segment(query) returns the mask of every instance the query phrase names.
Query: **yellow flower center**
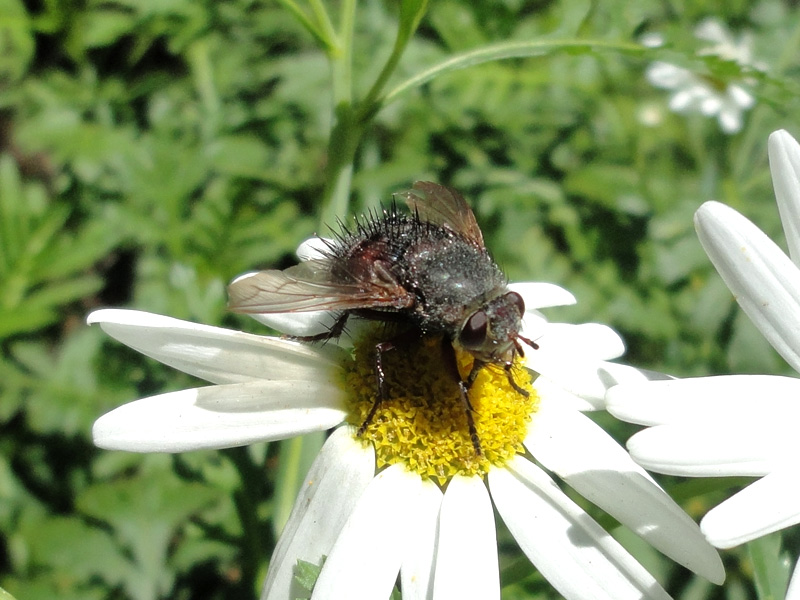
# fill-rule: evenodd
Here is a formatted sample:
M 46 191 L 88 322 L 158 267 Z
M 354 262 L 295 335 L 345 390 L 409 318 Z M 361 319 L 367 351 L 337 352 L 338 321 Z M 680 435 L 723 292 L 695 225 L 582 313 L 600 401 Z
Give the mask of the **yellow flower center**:
M 469 400 L 474 410 L 473 417 L 482 452 L 478 455 L 471 440 L 466 411 L 455 376 L 448 370 L 440 337 L 426 337 L 411 343 L 402 343 L 382 354 L 385 398 L 380 401 L 375 414 L 362 435 L 362 440 L 375 448 L 378 468 L 399 462 L 426 479 L 432 479 L 443 485 L 456 474 L 484 476 L 492 466 L 500 466 L 516 454 L 525 452 L 522 445 L 532 415 L 538 407 L 539 399 L 531 384 L 531 373 L 516 362 L 511 375 L 517 384 L 530 394 L 526 397 L 512 387 L 501 365 L 488 365 L 482 368 L 469 391 Z M 377 344 L 387 337 L 371 334 L 357 341 L 354 347 L 354 360 L 345 366 L 345 387 L 349 396 L 349 422 L 360 428 L 379 396 L 375 364 Z M 468 352 L 457 352 L 457 359 L 462 378 L 469 374 L 474 359 Z

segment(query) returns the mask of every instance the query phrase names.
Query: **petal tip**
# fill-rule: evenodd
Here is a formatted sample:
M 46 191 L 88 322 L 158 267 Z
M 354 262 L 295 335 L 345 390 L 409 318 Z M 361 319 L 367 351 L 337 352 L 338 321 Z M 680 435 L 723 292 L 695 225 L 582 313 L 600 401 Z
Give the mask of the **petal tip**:
M 130 310 L 113 308 L 96 309 L 88 314 L 86 318 L 87 325 L 100 324 L 110 322 L 128 322 L 130 315 L 127 313 L 134 313 L 139 312 Z
M 768 140 L 768 145 L 770 149 L 787 144 L 796 146 L 797 142 L 789 132 L 784 129 L 780 129 L 770 133 Z

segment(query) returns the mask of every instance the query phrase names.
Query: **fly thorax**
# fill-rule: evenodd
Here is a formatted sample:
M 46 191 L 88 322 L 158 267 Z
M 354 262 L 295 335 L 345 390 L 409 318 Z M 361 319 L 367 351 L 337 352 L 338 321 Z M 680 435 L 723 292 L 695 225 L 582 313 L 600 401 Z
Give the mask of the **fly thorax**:
M 419 310 L 425 325 L 432 329 L 446 330 L 458 327 L 471 307 L 490 295 L 493 290 L 505 285 L 503 274 L 484 250 L 455 235 L 443 235 L 421 240 L 407 252 L 406 258 L 410 283 L 420 297 Z

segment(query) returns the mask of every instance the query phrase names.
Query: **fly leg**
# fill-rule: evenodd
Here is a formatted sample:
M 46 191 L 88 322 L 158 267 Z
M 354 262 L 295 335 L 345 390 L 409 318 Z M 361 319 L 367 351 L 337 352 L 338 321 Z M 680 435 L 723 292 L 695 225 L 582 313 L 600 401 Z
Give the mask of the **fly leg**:
M 529 397 L 529 392 L 518 385 L 514 379 L 512 374 L 513 362 L 506 362 L 504 365 L 504 369 L 509 383 L 512 388 L 521 395 L 525 397 Z
M 504 363 L 504 369 L 506 373 L 507 379 L 511 387 L 520 394 L 526 398 L 529 396 L 529 392 L 521 388 L 516 382 L 513 377 L 512 371 L 513 365 L 513 356 L 512 360 Z M 518 334 L 517 337 L 513 340 L 515 347 L 515 354 L 519 354 L 522 357 L 524 357 L 524 352 L 519 340 L 521 340 L 535 350 L 539 348 L 538 344 Z
M 331 339 L 339 338 L 344 331 L 346 323 L 350 314 L 349 312 L 344 312 L 337 316 L 335 321 L 327 331 L 317 334 L 305 336 L 295 336 L 286 334 L 280 337 L 284 339 L 305 342 L 325 342 Z
M 378 394 L 364 420 L 357 431 L 357 436 L 362 436 L 369 425 L 372 421 L 381 403 L 387 396 L 386 391 L 385 374 L 383 362 L 383 353 L 396 348 L 394 341 L 386 341 L 376 344 L 375 349 L 376 353 L 375 366 L 375 373 L 378 385 Z
M 404 332 L 390 340 L 378 343 L 375 347 L 376 354 L 375 363 L 375 373 L 378 386 L 378 394 L 366 417 L 357 432 L 357 436 L 361 436 L 372 421 L 382 401 L 388 397 L 386 386 L 386 377 L 384 367 L 383 357 L 384 353 L 415 340 L 419 339 L 421 333 L 416 329 L 411 329 Z
M 471 370 L 466 380 L 463 380 L 458 370 L 456 354 L 451 342 L 445 337 L 442 341 L 442 350 L 446 365 L 448 369 L 458 383 L 460 395 L 464 407 L 467 420 L 468 429 L 473 447 L 477 456 L 482 456 L 482 451 L 479 438 L 475 424 L 473 415 L 474 409 L 470 401 L 468 392 L 475 380 L 479 371 L 486 364 L 475 359 Z

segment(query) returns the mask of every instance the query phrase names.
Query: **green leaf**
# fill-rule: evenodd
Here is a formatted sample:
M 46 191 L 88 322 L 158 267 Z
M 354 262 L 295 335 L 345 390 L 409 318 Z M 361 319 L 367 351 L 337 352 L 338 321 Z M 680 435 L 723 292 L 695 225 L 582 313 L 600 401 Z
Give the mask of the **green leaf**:
M 754 577 L 759 600 L 783 600 L 786 590 L 791 572 L 792 559 L 786 552 L 782 551 L 782 536 L 779 531 L 759 538 L 748 543 L 747 548 L 753 564 Z
M 55 598 L 62 600 L 107 600 L 109 591 L 99 585 L 74 587 L 70 587 L 71 580 L 53 578 L 49 573 L 38 573 L 20 578 L 6 577 L 8 587 L 14 590 L 18 598 L 26 600 L 51 600 Z
M 494 44 L 457 54 L 421 72 L 398 85 L 379 100 L 378 105 L 383 106 L 396 100 L 399 96 L 444 74 L 488 62 L 507 59 L 539 56 L 561 51 L 585 53 L 593 53 L 597 51 L 609 51 L 622 53 L 641 54 L 645 49 L 637 44 L 622 42 L 609 42 L 601 40 L 537 40 L 535 41 L 517 41 Z
M 9 362 L 4 379 L 13 386 L 15 394 L 25 398 L 24 406 L 30 429 L 41 434 L 59 434 L 65 437 L 77 437 L 84 440 L 88 437 L 94 420 L 105 411 L 135 396 L 135 389 L 124 382 L 107 383 L 100 378 L 95 366 L 102 362 L 107 369 L 111 362 L 110 357 L 103 353 L 104 333 L 96 328 L 79 327 L 63 340 L 60 346 L 54 350 L 32 342 L 17 342 L 10 347 L 13 363 Z
M 35 52 L 35 42 L 32 24 L 27 14 L 24 4 L 18 0 L 0 0 L 0 42 L 0 81 L 8 82 L 20 79 L 26 72 Z
M 252 135 L 236 135 L 219 138 L 209 145 L 207 149 L 211 166 L 226 174 L 256 178 L 261 178 L 268 169 L 272 154 L 263 141 Z
M 106 258 L 121 241 L 121 232 L 111 227 L 101 217 L 87 222 L 84 227 L 77 231 L 64 231 L 52 241 L 42 253 L 37 270 L 40 277 L 58 279 L 93 268 L 96 264 Z
M 589 164 L 582 168 L 573 170 L 564 181 L 564 185 L 568 193 L 580 196 L 591 202 L 596 202 L 607 209 L 614 210 L 637 216 L 642 216 L 650 210 L 640 191 L 640 181 L 637 172 L 629 166 L 605 163 L 597 161 Z
M 4 338 L 23 333 L 34 331 L 52 323 L 58 318 L 58 315 L 48 308 L 36 307 L 28 307 L 23 305 L 3 310 L 0 310 L 0 338 Z
M 321 572 L 323 564 L 318 565 L 304 560 L 299 559 L 295 567 L 295 579 L 304 587 L 309 590 L 313 590 L 313 587 Z
M 97 9 L 85 14 L 85 16 L 77 25 L 73 39 L 75 44 L 80 43 L 85 49 L 89 49 L 106 46 L 113 44 L 122 36 L 130 33 L 135 21 L 132 14 L 111 9 Z
M 25 537 L 32 565 L 43 566 L 55 571 L 54 577 L 67 579 L 86 584 L 94 577 L 102 577 L 111 588 L 120 585 L 124 580 L 131 567 L 122 550 L 106 531 L 89 525 L 76 516 L 63 517 L 53 516 L 27 525 L 21 532 Z
M 2 588 L 0 588 L 0 600 L 17 600 L 12 595 Z
M 155 463 L 161 465 L 134 478 L 94 484 L 84 491 L 77 497 L 77 507 L 86 514 L 107 523 L 113 528 L 116 539 L 130 551 L 136 565 L 136 572 L 126 580 L 126 588 L 133 597 L 140 598 L 164 595 L 172 586 L 175 574 L 168 564 L 175 530 L 193 514 L 216 500 L 220 492 L 198 483 L 185 483 L 163 468 L 163 460 L 155 459 Z
M 0 157 L 0 275 L 9 271 L 20 250 L 28 225 L 25 212 L 24 193 L 19 173 L 11 156 L 3 153 Z
M 30 292 L 25 302 L 31 309 L 44 308 L 56 309 L 58 307 L 91 295 L 98 291 L 103 286 L 103 282 L 99 277 L 92 275 L 87 275 L 60 282 L 53 282 L 42 288 Z
M 734 317 L 732 331 L 728 353 L 729 365 L 732 373 L 766 373 L 775 372 L 783 361 L 764 336 L 743 311 L 737 310 Z
M 117 239 L 107 228 L 98 225 L 71 229 L 67 224 L 72 212 L 68 205 L 50 202 L 40 185 L 23 183 L 16 165 L 7 154 L 0 157 L 0 308 L 0 336 L 8 336 L 34 330 L 55 321 L 62 306 L 93 294 L 104 284 L 97 276 L 80 273 L 101 259 Z

